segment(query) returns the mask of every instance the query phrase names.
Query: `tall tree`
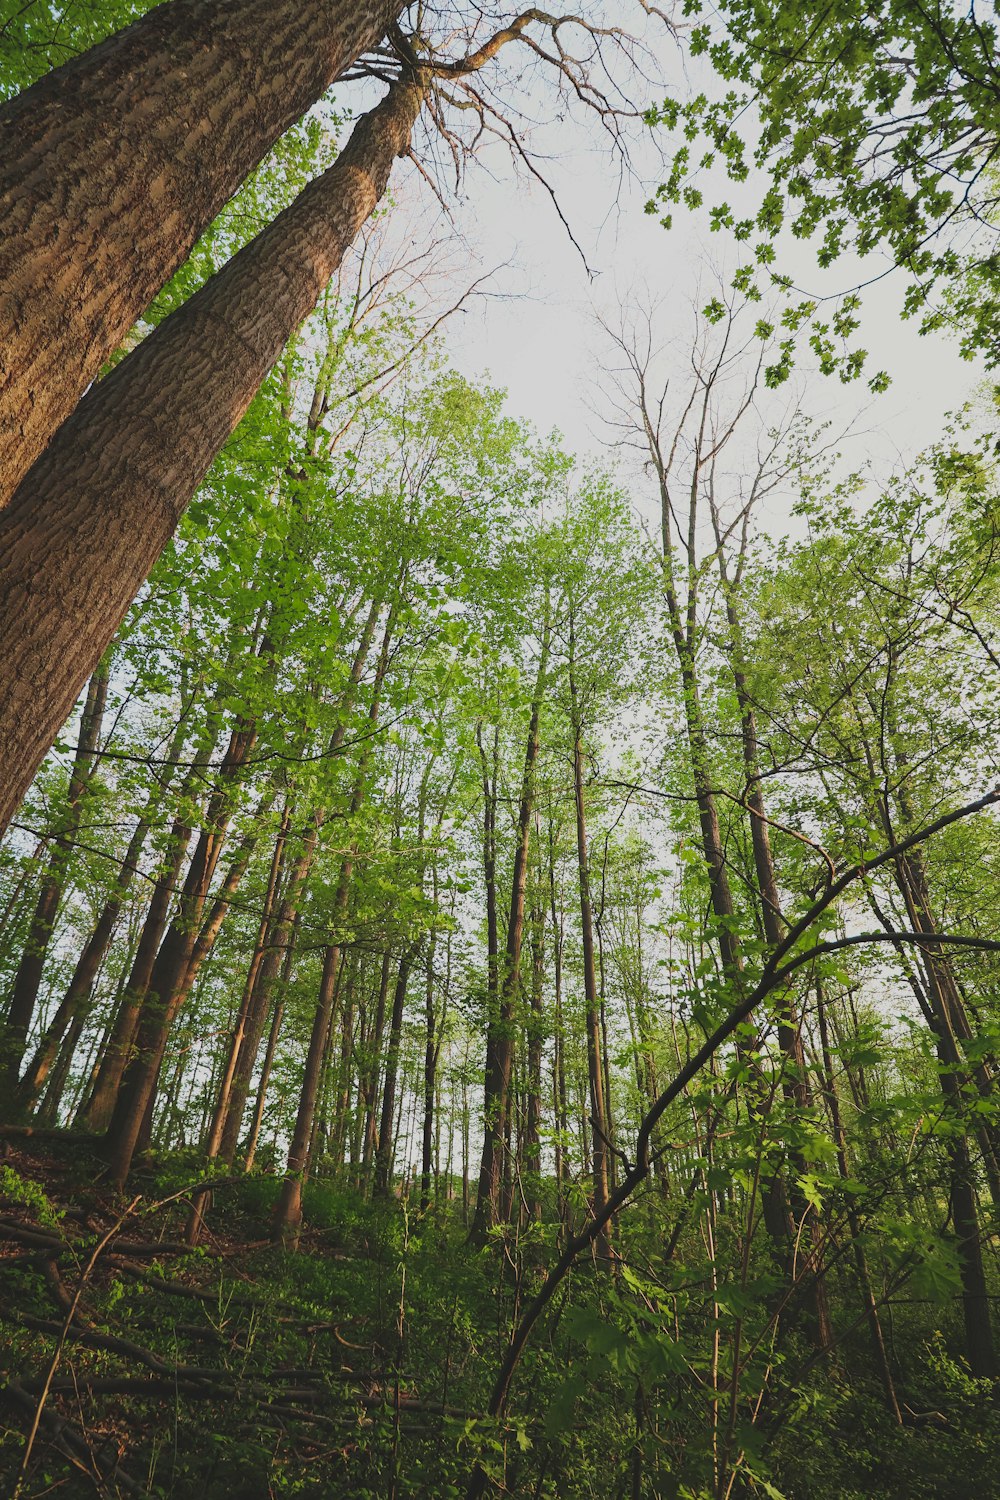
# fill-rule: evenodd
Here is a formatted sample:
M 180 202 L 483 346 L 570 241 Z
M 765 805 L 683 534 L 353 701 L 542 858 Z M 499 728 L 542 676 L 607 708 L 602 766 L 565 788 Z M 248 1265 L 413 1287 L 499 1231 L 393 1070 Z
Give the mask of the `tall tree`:
M 0 245 L 0 507 L 7 501 L 106 360 L 190 251 L 198 237 L 272 145 L 361 53 L 377 45 L 401 7 L 399 0 L 319 0 L 305 6 L 268 0 L 175 0 L 157 6 L 124 30 L 59 67 L 0 108 L 0 130 L 6 143 L 0 169 L 3 227 Z
M 393 85 L 383 102 L 359 121 L 341 157 L 262 234 L 89 393 L 0 517 L 0 576 L 4 603 L 0 623 L 10 662 L 10 682 L 0 723 L 0 827 L 5 827 L 77 693 L 119 625 L 133 597 L 164 547 L 211 462 L 240 419 L 292 332 L 311 310 L 384 190 L 393 162 L 408 149 L 410 131 L 423 101 L 426 79 L 407 77 Z

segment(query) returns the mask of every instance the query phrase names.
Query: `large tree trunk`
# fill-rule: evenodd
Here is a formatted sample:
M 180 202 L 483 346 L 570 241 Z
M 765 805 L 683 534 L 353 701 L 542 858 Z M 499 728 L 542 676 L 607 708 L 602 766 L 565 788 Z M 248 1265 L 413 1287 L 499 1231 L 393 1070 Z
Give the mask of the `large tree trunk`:
M 424 97 L 424 79 L 395 83 L 379 106 L 359 121 L 341 157 L 268 228 L 91 391 L 23 482 L 0 519 L 0 636 L 4 642 L 10 682 L 0 712 L 0 829 L 5 827 L 88 674 L 92 671 L 216 454 L 236 426 L 291 333 L 310 312 L 385 189 L 394 159 L 408 150 L 410 133 Z
M 0 109 L 0 134 L 7 145 L 0 166 L 0 287 L 0 502 L 2 506 L 133 324 L 188 254 L 198 237 L 272 145 L 360 53 L 378 43 L 400 6 L 399 0 L 173 0 L 51 73 Z

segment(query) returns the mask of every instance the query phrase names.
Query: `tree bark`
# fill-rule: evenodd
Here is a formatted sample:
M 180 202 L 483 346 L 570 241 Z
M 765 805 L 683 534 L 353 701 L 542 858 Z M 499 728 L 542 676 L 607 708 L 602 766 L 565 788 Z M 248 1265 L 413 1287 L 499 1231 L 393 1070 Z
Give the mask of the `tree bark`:
M 409 974 L 417 952 L 417 945 L 412 945 L 405 950 L 400 960 L 392 1005 L 378 1142 L 375 1165 L 375 1194 L 386 1198 L 390 1192 L 395 1141 L 394 1123 L 401 1031 Z
M 531 820 L 534 803 L 534 770 L 539 748 L 539 727 L 549 648 L 549 634 L 547 625 L 542 643 L 531 707 L 518 816 L 518 839 L 515 849 L 505 954 L 495 1012 L 491 1009 L 486 1045 L 486 1064 L 484 1114 L 484 1138 L 476 1208 L 470 1238 L 476 1243 L 483 1243 L 488 1229 L 498 1221 L 499 1193 L 505 1143 L 509 1134 L 510 1117 L 509 1095 L 514 1053 L 514 1009 L 519 983 Z M 487 857 L 488 886 L 492 878 L 495 892 L 495 826 L 488 824 Z M 495 774 L 491 816 L 495 818 Z M 484 771 L 484 787 L 489 782 Z
M 188 989 L 184 981 L 199 938 L 198 926 L 232 815 L 232 787 L 257 737 L 254 725 L 238 724 L 231 734 L 230 741 L 186 877 L 177 912 L 158 950 L 136 1028 L 134 1052 L 124 1072 L 107 1133 L 107 1143 L 113 1177 L 118 1186 L 124 1183 L 152 1100 L 171 1025 Z
M 590 1106 L 593 1142 L 592 1153 L 593 1205 L 595 1214 L 600 1213 L 610 1196 L 609 1145 L 611 1136 L 608 1106 L 605 1089 L 601 1027 L 601 1005 L 596 972 L 593 915 L 587 835 L 584 778 L 585 756 L 578 695 L 573 665 L 575 640 L 571 618 L 569 673 L 570 717 L 573 739 L 573 772 L 585 1006 L 585 1022 Z M 607 1261 L 611 1254 L 610 1229 L 606 1225 L 598 1234 L 596 1245 L 598 1256 Z
M 248 1138 L 244 1165 L 244 1169 L 248 1174 L 253 1166 L 256 1153 L 273 1063 L 284 1015 L 284 993 L 288 985 L 293 964 L 298 922 L 297 916 L 293 922 L 285 954 L 281 974 L 281 990 L 276 997 L 262 1065 Z
M 67 861 L 71 853 L 73 836 L 78 826 L 82 802 L 93 766 L 107 696 L 108 670 L 106 666 L 97 670 L 91 678 L 82 712 L 77 745 L 69 783 L 67 803 L 42 882 L 20 962 L 13 984 L 10 1002 L 0 1042 L 0 1089 L 5 1097 L 3 1113 L 15 1106 L 18 1093 L 17 1083 L 28 1034 L 36 1006 L 42 975 L 63 888 Z
M 131 838 L 113 890 L 101 909 L 91 934 L 81 953 L 65 995 L 46 1029 L 19 1087 L 20 1103 L 28 1109 L 33 1105 L 45 1083 L 67 1028 L 73 1029 L 77 1018 L 88 1011 L 97 974 L 109 947 L 128 892 L 138 867 L 146 839 L 152 827 L 156 810 L 166 788 L 157 785 L 149 797 Z M 185 716 L 182 712 L 165 757 L 168 768 L 179 756 L 186 735 Z
M 46 76 L 0 109 L 0 135 L 8 144 L 0 165 L 0 287 L 0 507 L 4 503 L 153 297 L 187 257 L 195 241 L 273 144 L 361 52 L 377 44 L 401 6 L 394 0 L 172 0 Z
M 0 632 L 9 666 L 8 688 L 0 713 L 0 831 L 4 830 L 47 749 L 217 453 L 231 434 L 292 332 L 313 308 L 356 235 L 383 194 L 394 160 L 408 150 L 410 133 L 425 94 L 423 76 L 396 82 L 378 108 L 361 118 L 339 159 L 259 236 L 91 391 L 23 481 L 0 520 Z
M 247 1029 L 248 1017 L 258 984 L 261 968 L 267 952 L 267 939 L 272 925 L 273 911 L 283 863 L 291 809 L 287 801 L 274 847 L 257 940 L 248 970 L 241 1001 L 218 1087 L 217 1101 L 205 1148 L 206 1154 L 210 1159 L 219 1155 L 224 1129 L 229 1114 L 233 1085 L 241 1049 Z M 241 1126 L 246 1093 L 244 1089 L 236 1112 Z M 274 947 L 275 958 L 280 957 L 280 949 Z
M 385 951 L 382 962 L 375 1015 L 367 1047 L 364 1071 L 365 1105 L 366 1109 L 362 1153 L 362 1177 L 366 1190 L 369 1185 L 369 1168 L 377 1150 L 378 1138 L 378 1119 L 377 1114 L 379 1066 L 391 967 L 391 952 Z
M 531 911 L 531 950 L 532 960 L 530 996 L 531 1004 L 526 1023 L 527 1035 L 527 1081 L 524 1135 L 524 1162 L 526 1182 L 526 1198 L 533 1218 L 540 1221 L 542 1217 L 541 1182 L 542 1058 L 544 1032 L 544 1015 L 543 1004 L 545 956 L 544 949 L 545 908 L 539 896 Z
M 436 1016 L 434 982 L 434 965 L 436 949 L 436 938 L 432 933 L 426 957 L 425 1010 L 425 1042 L 423 1075 L 424 1091 L 421 1142 L 421 1211 L 426 1211 L 431 1201 L 433 1170 L 433 1135 L 436 1077 L 440 1043 L 440 1031 Z
M 90 1096 L 78 1113 L 76 1123 L 95 1133 L 104 1131 L 109 1123 L 124 1071 L 129 1059 L 143 998 L 148 988 L 156 956 L 166 927 L 182 864 L 191 838 L 192 828 L 185 813 L 179 813 L 172 824 L 164 865 L 154 887 L 123 997 L 111 1024 Z

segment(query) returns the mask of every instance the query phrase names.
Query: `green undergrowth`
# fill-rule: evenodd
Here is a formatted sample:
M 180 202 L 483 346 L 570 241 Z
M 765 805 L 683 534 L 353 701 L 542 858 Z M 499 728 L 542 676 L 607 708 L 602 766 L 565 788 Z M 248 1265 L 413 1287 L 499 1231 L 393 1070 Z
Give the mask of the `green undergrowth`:
M 187 1186 L 202 1179 L 195 1161 L 177 1156 L 144 1171 L 124 1198 L 102 1184 L 99 1162 L 77 1141 L 19 1145 L 0 1167 L 0 1271 L 3 1383 L 0 1494 L 15 1495 L 30 1424 L 48 1371 L 54 1374 L 19 1495 L 197 1497 L 445 1497 L 462 1495 L 476 1462 L 485 1470 L 495 1494 L 712 1500 L 720 1440 L 729 1441 L 736 1468 L 728 1493 L 774 1498 L 999 1496 L 1000 1417 L 991 1383 L 972 1380 L 956 1356 L 952 1306 L 901 1305 L 894 1318 L 893 1349 L 906 1399 L 906 1426 L 891 1421 L 858 1342 L 846 1345 L 832 1366 L 810 1369 L 808 1345 L 795 1329 L 745 1372 L 732 1430 L 711 1412 L 711 1333 L 693 1264 L 672 1261 L 670 1277 L 657 1275 L 656 1237 L 637 1212 L 616 1278 L 583 1264 L 553 1298 L 519 1369 L 508 1414 L 501 1425 L 482 1418 L 515 1315 L 541 1282 L 557 1233 L 546 1225 L 512 1245 L 496 1240 L 474 1251 L 454 1203 L 421 1214 L 413 1202 L 369 1203 L 352 1189 L 315 1181 L 307 1186 L 302 1241 L 295 1252 L 270 1244 L 267 1232 L 279 1185 L 266 1173 L 218 1183 L 199 1247 L 183 1246 Z M 765 1271 L 743 1293 L 717 1293 L 716 1319 L 741 1317 L 749 1334 L 769 1285 Z M 53 1370 L 53 1357 L 78 1292 L 76 1314 Z M 88 1272 L 95 1247 L 113 1231 Z

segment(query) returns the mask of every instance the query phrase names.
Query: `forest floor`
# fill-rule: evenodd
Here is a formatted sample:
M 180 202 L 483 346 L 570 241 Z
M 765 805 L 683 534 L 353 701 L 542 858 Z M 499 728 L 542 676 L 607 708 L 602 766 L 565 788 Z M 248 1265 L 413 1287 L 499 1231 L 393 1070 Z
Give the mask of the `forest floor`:
M 218 1179 L 198 1246 L 184 1242 L 198 1162 L 176 1156 L 144 1166 L 125 1196 L 110 1188 L 92 1144 L 78 1137 L 41 1133 L 7 1138 L 0 1159 L 0 1494 L 20 1500 L 82 1496 L 268 1500 L 270 1496 L 459 1497 L 477 1459 L 496 1482 L 496 1493 L 530 1496 L 654 1497 L 700 1500 L 712 1491 L 696 1483 L 704 1405 L 690 1395 L 661 1349 L 659 1375 L 641 1374 L 648 1398 L 659 1388 L 660 1411 L 640 1442 L 634 1421 L 635 1349 L 652 1347 L 649 1316 L 629 1327 L 626 1297 L 587 1266 L 522 1367 L 519 1412 L 500 1428 L 479 1419 L 520 1298 L 544 1275 L 545 1244 L 470 1250 L 457 1206 L 423 1217 L 405 1201 L 373 1206 L 352 1191 L 311 1183 L 298 1251 L 271 1244 L 267 1226 L 279 1183 L 267 1173 Z M 1000 1497 L 996 1396 L 945 1361 L 925 1360 L 919 1401 L 905 1430 L 888 1425 L 862 1372 L 790 1391 L 773 1424 L 771 1482 L 743 1476 L 730 1493 L 837 1500 Z
M 367 1210 L 358 1198 L 313 1189 L 306 1197 L 307 1218 L 296 1254 L 270 1243 L 267 1226 L 278 1183 L 266 1175 L 217 1182 L 198 1246 L 184 1242 L 196 1172 L 179 1158 L 139 1174 L 125 1197 L 104 1183 L 101 1163 L 88 1142 L 51 1136 L 9 1142 L 0 1165 L 0 1307 L 4 1400 L 0 1446 L 0 1494 L 82 1494 L 263 1497 L 274 1493 L 383 1495 L 404 1492 L 397 1472 L 406 1454 L 406 1489 L 456 1495 L 444 1471 L 469 1471 L 470 1454 L 455 1464 L 456 1442 L 470 1415 L 447 1398 L 460 1370 L 442 1370 L 441 1339 L 448 1336 L 431 1306 L 407 1305 L 402 1265 L 426 1259 L 429 1249 L 406 1244 L 406 1215 L 394 1207 Z M 421 1476 L 428 1450 L 442 1487 L 427 1489 Z M 24 1473 L 25 1438 L 41 1413 Z

